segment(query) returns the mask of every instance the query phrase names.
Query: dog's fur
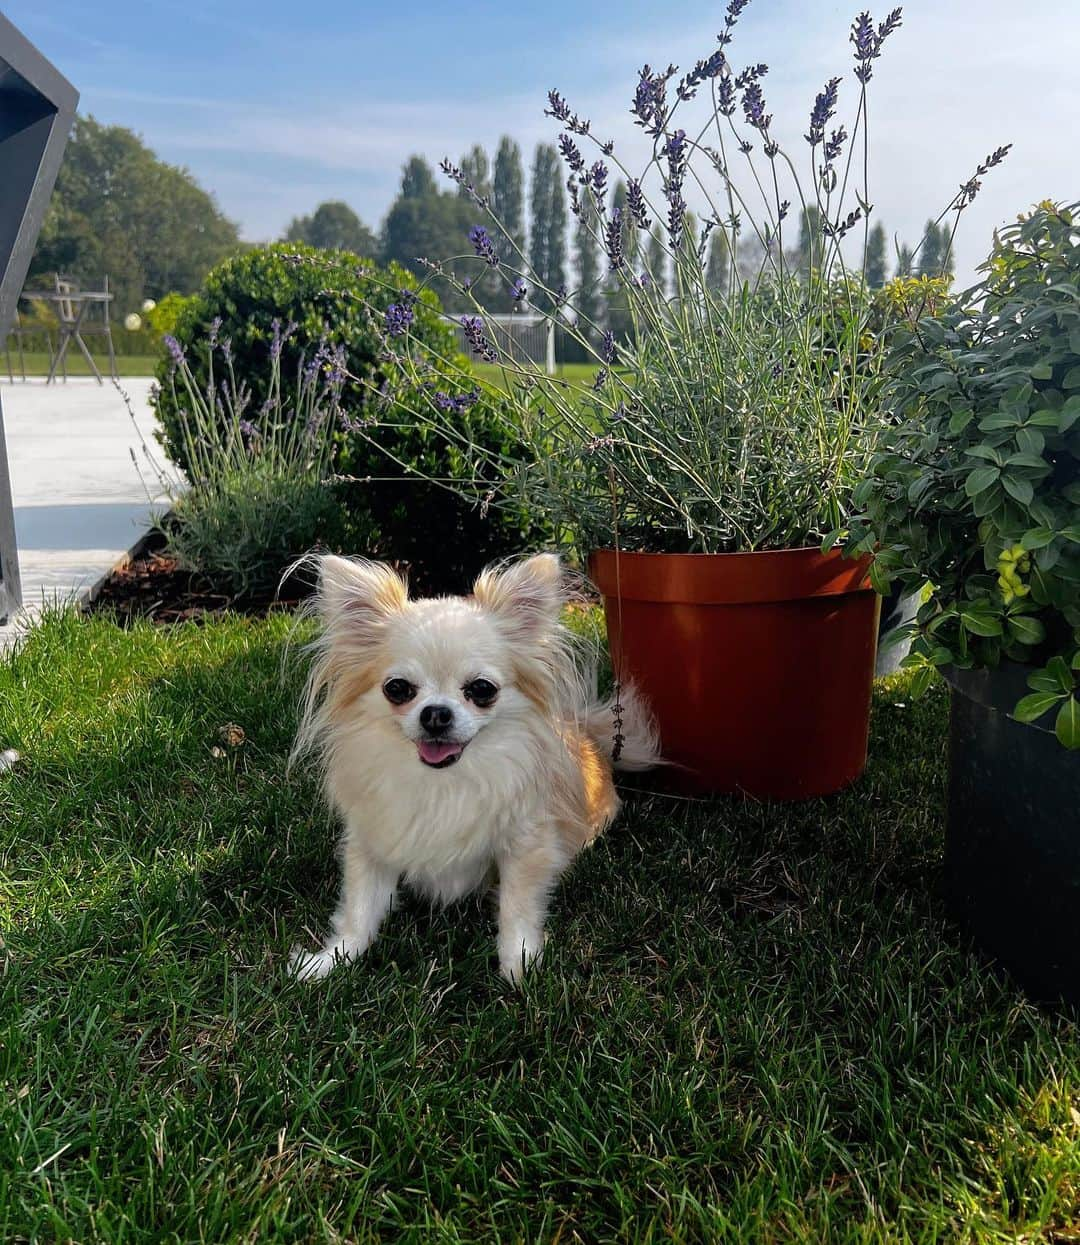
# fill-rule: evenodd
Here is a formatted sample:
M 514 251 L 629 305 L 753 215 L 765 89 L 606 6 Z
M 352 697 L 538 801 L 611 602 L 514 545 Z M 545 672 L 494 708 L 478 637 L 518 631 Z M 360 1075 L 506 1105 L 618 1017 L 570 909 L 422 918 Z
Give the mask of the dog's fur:
M 563 572 L 556 556 L 545 554 L 481 574 L 470 597 L 410 601 L 404 581 L 385 564 L 321 556 L 315 607 L 323 624 L 308 685 L 296 750 L 316 750 L 323 764 L 327 796 L 344 823 L 342 891 L 331 934 L 319 952 L 294 951 L 292 970 L 306 980 L 324 977 L 337 961 L 356 959 L 372 944 L 401 880 L 437 903 L 450 903 L 498 878 L 498 951 L 501 973 L 512 982 L 541 954 L 549 896 L 559 877 L 583 846 L 609 825 L 620 805 L 612 782 L 613 706 L 588 702 L 560 615 L 565 596 Z M 620 768 L 644 769 L 658 762 L 656 735 L 647 713 L 631 688 L 621 694 L 623 736 Z M 424 709 L 450 720 L 435 741 L 420 721 Z M 481 708 L 465 689 L 488 691 L 478 679 L 499 689 L 492 705 Z M 394 704 L 383 689 L 400 689 L 402 679 L 416 691 L 408 703 Z

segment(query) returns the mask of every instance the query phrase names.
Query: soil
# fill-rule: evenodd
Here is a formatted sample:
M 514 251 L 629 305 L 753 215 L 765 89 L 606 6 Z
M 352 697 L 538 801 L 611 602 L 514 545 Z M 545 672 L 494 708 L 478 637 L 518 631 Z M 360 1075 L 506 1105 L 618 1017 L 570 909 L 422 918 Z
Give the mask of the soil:
M 140 617 L 161 624 L 203 620 L 217 617 L 227 610 L 262 617 L 273 610 L 294 610 L 303 598 L 297 592 L 276 595 L 236 598 L 209 590 L 197 574 L 182 569 L 175 559 L 164 553 L 164 538 L 155 533 L 147 539 L 131 559 L 112 573 L 84 609 L 91 614 L 106 614 L 125 626 Z

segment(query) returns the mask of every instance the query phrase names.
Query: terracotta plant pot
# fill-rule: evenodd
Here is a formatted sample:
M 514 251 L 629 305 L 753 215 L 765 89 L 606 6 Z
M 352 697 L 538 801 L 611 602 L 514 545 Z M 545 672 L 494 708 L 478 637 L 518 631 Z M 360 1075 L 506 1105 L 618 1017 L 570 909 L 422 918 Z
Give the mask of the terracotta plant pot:
M 745 554 L 657 554 L 596 551 L 590 559 L 590 573 L 603 596 L 610 647 L 617 677 L 637 683 L 656 715 L 665 757 L 677 767 L 667 773 L 673 785 L 702 792 L 743 793 L 762 799 L 792 800 L 824 795 L 846 786 L 860 776 L 865 764 L 880 600 L 867 581 L 869 559 L 847 560 L 838 552 L 799 549 Z

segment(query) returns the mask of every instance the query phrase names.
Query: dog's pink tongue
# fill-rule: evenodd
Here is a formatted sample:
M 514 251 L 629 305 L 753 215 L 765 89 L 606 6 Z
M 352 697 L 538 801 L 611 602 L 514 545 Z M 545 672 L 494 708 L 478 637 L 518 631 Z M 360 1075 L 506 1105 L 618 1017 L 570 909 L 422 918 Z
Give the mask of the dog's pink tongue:
M 438 764 L 444 761 L 449 757 L 459 754 L 464 746 L 458 743 L 423 740 L 417 743 L 418 752 L 422 760 L 429 764 Z

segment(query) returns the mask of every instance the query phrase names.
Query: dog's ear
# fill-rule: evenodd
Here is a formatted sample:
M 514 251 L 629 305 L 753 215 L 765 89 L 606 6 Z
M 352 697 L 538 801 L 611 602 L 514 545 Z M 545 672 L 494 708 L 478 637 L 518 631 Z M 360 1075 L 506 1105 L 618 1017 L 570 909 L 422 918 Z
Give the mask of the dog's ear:
M 386 564 L 360 559 L 349 559 L 333 555 L 324 555 L 319 558 L 318 611 L 327 625 L 334 628 L 343 637 L 361 643 L 369 641 L 387 617 L 402 610 L 408 601 L 407 585 L 400 575 Z
M 563 575 L 559 558 L 552 554 L 539 554 L 501 569 L 488 569 L 481 574 L 474 586 L 474 597 L 484 608 L 497 615 L 501 623 L 519 640 L 533 641 L 548 633 L 557 625 L 564 597 Z

